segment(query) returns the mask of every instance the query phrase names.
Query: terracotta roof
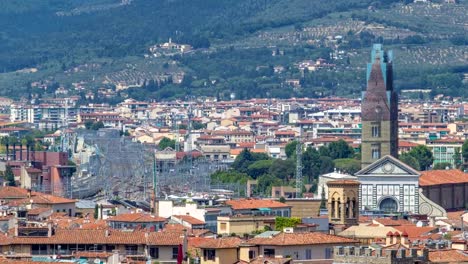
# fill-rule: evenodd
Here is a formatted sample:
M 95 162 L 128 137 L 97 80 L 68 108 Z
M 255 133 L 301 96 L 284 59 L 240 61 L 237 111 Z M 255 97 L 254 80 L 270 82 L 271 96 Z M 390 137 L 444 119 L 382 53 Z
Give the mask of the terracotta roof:
M 240 245 L 242 241 L 240 238 L 236 237 L 228 237 L 226 238 L 218 238 L 208 239 L 198 245 L 198 248 L 223 249 L 221 248 L 236 248 Z
M 327 184 L 327 185 L 331 184 L 348 185 L 360 185 L 360 182 L 359 181 L 351 180 L 336 180 L 332 181 L 328 181 Z
M 183 238 L 180 233 L 174 232 L 153 232 L 147 233 L 139 231 L 132 231 L 132 232 L 108 229 L 104 230 L 76 229 L 56 229 L 55 234 L 50 237 L 10 237 L 3 240 L 8 244 L 78 244 L 122 244 L 120 245 L 133 244 L 141 245 L 145 244 L 150 245 L 173 246 L 181 244 L 183 242 Z
M 31 209 L 26 213 L 29 215 L 38 215 L 45 212 L 51 212 L 52 214 L 52 209 L 50 208 L 44 208 L 38 207 L 40 208 L 35 208 Z
M 465 210 L 463 210 L 459 211 L 447 212 L 447 218 L 449 219 L 456 220 L 460 220 L 460 217 L 466 213 Z
M 413 240 L 418 239 L 427 234 L 433 231 L 439 229 L 436 227 L 431 227 L 427 226 L 423 227 L 418 227 L 414 225 L 411 226 L 409 225 L 405 226 L 394 226 L 394 228 L 403 233 L 406 233 L 408 238 L 411 240 Z
M 108 252 L 104 252 L 86 251 L 74 251 L 73 254 L 73 256 L 80 258 L 80 257 L 89 258 L 107 258 L 113 255 L 112 253 Z
M 398 146 L 399 148 L 406 147 L 414 147 L 418 146 L 418 144 L 408 141 L 404 141 L 402 140 L 398 142 Z
M 0 199 L 18 199 L 27 198 L 28 196 L 28 190 L 18 187 L 8 186 L 4 186 L 6 187 L 0 187 Z
M 426 186 L 446 184 L 451 184 L 464 183 L 468 182 L 468 174 L 456 169 L 452 169 L 450 170 L 435 170 L 425 171 L 421 172 L 421 175 L 419 179 L 419 186 Z
M 275 236 L 271 237 L 256 237 L 247 241 L 246 244 L 257 245 L 269 245 L 280 246 L 303 245 L 331 244 L 350 244 L 359 243 L 359 241 L 348 238 L 337 236 L 327 234 L 318 232 L 311 232 L 309 233 L 281 233 Z
M 258 257 L 247 263 L 252 264 L 286 264 L 291 263 L 292 259 L 290 258 L 272 258 L 262 257 Z M 324 262 L 327 263 L 329 262 Z M 239 263 L 241 263 L 240 261 Z M 322 261 L 321 263 L 323 263 Z
M 140 223 L 145 222 L 143 223 L 152 222 L 166 222 L 167 220 L 166 218 L 158 217 L 157 217 L 153 215 L 142 213 L 128 213 L 126 214 L 120 214 L 107 219 L 107 221 L 114 222 L 129 222 Z
M 152 233 L 148 233 L 147 244 L 150 245 L 169 246 L 182 244 L 183 242 L 183 237 L 181 233 L 175 232 L 150 232 Z
M 468 254 L 460 250 L 448 249 L 449 250 L 444 250 L 430 251 L 429 254 L 429 259 L 431 263 L 435 263 L 439 262 L 446 263 L 462 263 L 468 262 Z
M 204 225 L 205 223 L 205 222 L 188 215 L 173 215 L 173 217 L 174 217 L 188 223 L 192 225 Z
M 292 207 L 288 205 L 274 200 L 246 199 L 241 199 L 239 200 L 232 200 L 226 201 L 226 204 L 232 207 L 232 209 L 237 210 L 249 209 L 270 208 L 279 208 Z
M 373 223 L 377 223 L 382 225 L 385 226 L 393 226 L 410 225 L 414 225 L 414 224 L 407 220 L 401 219 L 396 220 L 389 218 L 375 218 L 377 219 L 373 219 Z
M 32 201 L 33 204 L 44 204 L 48 205 L 53 204 L 63 204 L 74 203 L 77 201 L 70 199 L 61 197 L 48 194 L 40 193 L 32 193 L 34 194 L 30 198 L 26 198 L 19 200 L 11 202 L 10 204 L 15 205 L 29 204 Z
M 252 148 L 254 147 L 256 143 L 254 142 L 241 142 L 237 144 L 239 148 Z

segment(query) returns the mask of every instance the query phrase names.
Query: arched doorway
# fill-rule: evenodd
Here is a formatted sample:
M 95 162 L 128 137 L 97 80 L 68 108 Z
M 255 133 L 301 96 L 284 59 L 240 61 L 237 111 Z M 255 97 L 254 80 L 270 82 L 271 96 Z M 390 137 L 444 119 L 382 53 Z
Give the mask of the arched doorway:
M 398 204 L 396 200 L 393 198 L 390 197 L 386 198 L 381 201 L 379 206 L 380 210 L 384 211 L 385 212 L 394 212 L 398 211 Z

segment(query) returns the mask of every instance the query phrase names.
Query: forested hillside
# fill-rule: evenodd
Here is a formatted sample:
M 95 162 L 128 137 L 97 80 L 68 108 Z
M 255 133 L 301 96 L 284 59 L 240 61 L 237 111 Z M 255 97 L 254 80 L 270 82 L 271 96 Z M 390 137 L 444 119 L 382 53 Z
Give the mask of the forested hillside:
M 361 76 L 353 78 L 368 58 L 366 53 L 373 42 L 382 42 L 397 49 L 411 44 L 411 49 L 401 50 L 411 56 L 418 56 L 414 48 L 433 49 L 440 54 L 431 61 L 422 61 L 424 72 L 433 73 L 443 66 L 442 73 L 450 74 L 449 79 L 458 79 L 465 70 L 466 63 L 457 60 L 466 50 L 466 39 L 462 26 L 466 21 L 466 0 L 456 5 L 439 7 L 407 5 L 406 1 L 392 0 L 378 1 L 362 0 L 190 0 L 0 0 L 0 94 L 16 97 L 33 92 L 44 93 L 32 90 L 28 83 L 40 81 L 68 87 L 71 82 L 83 81 L 88 83 L 87 89 L 93 91 L 108 77 L 119 73 L 134 75 L 185 73 L 184 82 L 175 87 L 162 85 L 153 89 L 129 91 L 130 96 L 160 99 L 184 96 L 190 89 L 194 94 L 209 95 L 235 92 L 242 98 L 270 95 L 277 97 L 301 96 L 356 95 L 363 86 Z M 165 42 L 170 38 L 173 42 L 191 44 L 196 51 L 191 55 L 142 59 L 150 45 Z M 325 58 L 336 65 L 335 72 L 322 72 L 312 75 L 298 71 L 295 64 L 302 60 Z M 402 84 L 411 84 L 404 88 L 434 87 L 439 80 L 414 79 L 410 75 Z M 282 86 L 287 79 L 300 79 L 303 89 Z M 344 51 L 340 61 L 333 61 L 330 53 Z M 380 34 L 371 30 L 382 26 L 391 33 Z M 274 65 L 286 68 L 279 75 L 272 72 Z M 33 67 L 34 71 L 27 74 L 16 71 Z M 282 57 L 271 58 L 275 50 L 281 51 Z M 259 89 L 259 93 L 249 94 L 253 87 Z M 414 66 L 414 62 L 404 69 L 403 74 Z M 455 81 L 450 86 L 458 86 L 461 82 Z M 450 44 L 456 48 L 444 51 Z M 447 19 L 444 14 L 452 14 L 452 19 Z M 426 23 L 414 22 L 425 18 Z M 328 39 L 337 36 L 344 37 L 340 39 Z M 447 51 L 447 59 L 441 60 L 444 56 Z M 422 49 L 421 57 L 426 55 Z

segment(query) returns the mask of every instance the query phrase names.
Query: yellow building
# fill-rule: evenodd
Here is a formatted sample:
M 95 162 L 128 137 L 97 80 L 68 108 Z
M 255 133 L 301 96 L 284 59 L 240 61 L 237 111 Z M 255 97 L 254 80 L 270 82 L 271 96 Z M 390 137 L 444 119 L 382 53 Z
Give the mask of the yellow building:
M 265 230 L 265 225 L 272 230 L 274 229 L 275 220 L 275 216 L 249 215 L 236 215 L 234 216 L 218 216 L 217 221 L 217 230 L 218 234 L 232 234 L 234 233 L 238 235 L 247 234 L 257 231 L 261 231 Z
M 238 262 L 238 248 L 241 242 L 242 242 L 240 238 L 236 237 L 230 237 L 226 238 L 211 239 L 206 241 L 198 246 L 201 252 L 200 261 L 201 264 L 230 264 Z

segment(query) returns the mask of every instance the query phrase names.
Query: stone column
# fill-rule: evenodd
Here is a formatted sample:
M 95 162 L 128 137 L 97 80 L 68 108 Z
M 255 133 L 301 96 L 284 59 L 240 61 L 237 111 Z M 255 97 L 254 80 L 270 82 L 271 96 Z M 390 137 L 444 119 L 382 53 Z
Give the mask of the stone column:
M 341 222 L 343 223 L 345 222 L 346 208 L 346 202 L 344 202 L 346 199 L 346 197 L 343 197 L 343 203 L 341 203 L 341 207 L 340 210 L 341 208 L 340 215 L 341 213 L 340 218 Z

